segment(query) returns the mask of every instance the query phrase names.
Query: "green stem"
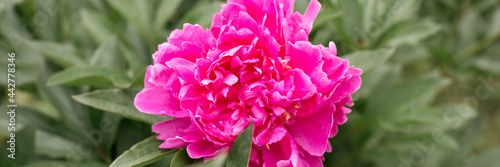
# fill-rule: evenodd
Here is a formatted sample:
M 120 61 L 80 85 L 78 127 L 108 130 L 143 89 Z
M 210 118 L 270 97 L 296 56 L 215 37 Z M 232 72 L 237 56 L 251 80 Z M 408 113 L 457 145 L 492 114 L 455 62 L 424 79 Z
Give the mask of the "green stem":
M 455 63 L 459 63 L 475 55 L 490 45 L 496 41 L 500 39 L 500 30 L 497 31 L 497 32 L 492 35 L 486 37 L 470 45 L 457 53 L 458 54 L 454 57 Z

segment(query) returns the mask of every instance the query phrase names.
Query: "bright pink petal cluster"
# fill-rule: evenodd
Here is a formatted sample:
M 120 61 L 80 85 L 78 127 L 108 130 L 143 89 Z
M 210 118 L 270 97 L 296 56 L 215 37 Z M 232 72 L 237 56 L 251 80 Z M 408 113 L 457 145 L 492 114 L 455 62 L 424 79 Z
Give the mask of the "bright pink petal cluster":
M 166 43 L 159 45 L 157 52 L 153 54 L 154 64 L 148 68 L 145 79 L 145 88 L 135 97 L 135 105 L 141 112 L 169 116 L 177 118 L 155 124 L 152 128 L 154 132 L 159 134 L 158 139 L 164 141 L 160 148 L 171 148 L 186 147 L 190 157 L 210 159 L 222 151 L 229 150 L 236 137 L 253 121 L 254 126 L 253 141 L 250 160 L 251 166 L 322 166 L 322 155 L 331 148 L 328 138 L 335 136 L 338 126 L 346 122 L 346 116 L 351 110 L 344 106 L 353 106 L 351 95 L 360 87 L 362 70 L 349 67 L 349 62 L 336 56 L 336 45 L 332 41 L 329 47 L 311 44 L 307 39 L 321 6 L 316 0 L 311 1 L 304 15 L 297 12 L 293 13 L 293 0 L 230 0 L 227 4 L 222 5 L 220 12 L 215 14 L 210 29 L 205 29 L 197 25 L 185 24 L 182 30 L 174 30 Z

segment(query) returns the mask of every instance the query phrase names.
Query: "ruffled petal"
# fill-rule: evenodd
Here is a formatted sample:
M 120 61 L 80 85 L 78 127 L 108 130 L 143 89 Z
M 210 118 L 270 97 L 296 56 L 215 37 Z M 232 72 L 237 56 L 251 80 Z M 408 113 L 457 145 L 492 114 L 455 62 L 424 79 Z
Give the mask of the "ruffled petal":
M 179 100 L 174 97 L 171 92 L 166 90 L 161 87 L 153 87 L 155 88 L 145 89 L 138 93 L 135 98 L 134 103 L 137 109 L 142 112 L 150 114 L 164 115 L 168 116 L 177 117 L 185 117 L 189 116 L 189 113 L 180 109 L 180 104 Z
M 213 143 L 205 141 L 197 141 L 199 142 L 195 142 L 188 145 L 186 150 L 187 150 L 188 155 L 192 158 L 199 158 L 209 156 L 213 156 L 217 154 L 218 152 L 222 151 L 221 148 L 218 148 L 213 145 Z
M 276 166 L 280 167 L 293 166 L 297 166 L 298 160 L 299 162 L 299 157 L 298 148 L 293 138 L 288 132 L 283 139 L 279 142 L 269 145 L 269 149 L 265 148 L 262 149 L 263 162 L 263 166 L 266 167 L 272 167 Z
M 287 126 L 298 145 L 311 154 L 311 155 L 320 156 L 326 151 L 328 142 L 328 138 L 333 122 L 333 114 L 335 107 L 331 104 L 329 104 L 315 114 L 307 117 L 299 117 L 295 119 L 294 123 Z
M 297 166 L 300 167 L 321 167 L 323 166 L 322 161 L 322 156 L 315 156 L 311 155 L 306 151 L 300 148 L 299 147 L 299 151 L 300 159 Z
M 316 17 L 320 10 L 321 6 L 321 4 L 316 0 L 311 0 L 305 13 L 304 12 L 303 21 L 303 25 L 305 29 L 308 33 L 310 32 L 312 28 L 312 24 L 314 21 Z
M 168 120 L 156 124 L 152 126 L 152 131 L 159 134 L 157 139 L 165 141 L 160 145 L 160 148 L 164 148 L 168 149 L 173 148 L 177 148 L 181 146 L 187 146 L 188 143 L 197 141 L 202 139 L 196 132 L 195 133 L 196 129 L 192 128 L 192 126 L 190 118 L 178 118 L 176 119 Z

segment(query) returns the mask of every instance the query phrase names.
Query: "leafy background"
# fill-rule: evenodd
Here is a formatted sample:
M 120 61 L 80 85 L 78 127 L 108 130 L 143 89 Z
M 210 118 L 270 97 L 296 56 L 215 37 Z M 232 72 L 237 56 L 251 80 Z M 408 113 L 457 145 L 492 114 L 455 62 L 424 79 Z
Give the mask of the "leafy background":
M 500 164 L 500 30 L 500 0 L 320 0 L 323 6 L 310 35 L 313 44 L 326 44 L 330 41 L 336 42 L 340 57 L 349 59 L 352 64 L 364 70 L 362 87 L 354 96 L 356 103 L 347 123 L 340 127 L 338 135 L 331 139 L 333 152 L 325 154 L 324 166 L 438 166 L 463 167 L 494 166 Z M 3 112 L 0 117 L 0 159 L 2 166 L 166 166 L 182 166 L 194 163 L 199 166 L 222 166 L 227 162 L 228 166 L 244 162 L 245 152 L 223 154 L 207 164 L 189 158 L 184 149 L 166 150 L 156 149 L 160 142 L 154 139 L 149 125 L 168 118 L 148 115 L 138 112 L 133 105 L 133 97 L 143 86 L 144 73 L 158 44 L 166 41 L 170 31 L 182 27 L 183 23 L 196 23 L 208 28 L 212 16 L 225 1 L 207 0 L 90 0 L 86 1 L 66 0 L 1 0 L 0 5 L 0 59 L 1 112 L 7 111 L 7 53 L 14 52 L 16 56 L 16 101 L 18 105 L 16 117 L 16 160 L 7 159 L 8 115 Z M 296 0 L 296 11 L 304 12 L 309 0 Z M 243 134 L 238 147 L 245 148 L 249 143 Z

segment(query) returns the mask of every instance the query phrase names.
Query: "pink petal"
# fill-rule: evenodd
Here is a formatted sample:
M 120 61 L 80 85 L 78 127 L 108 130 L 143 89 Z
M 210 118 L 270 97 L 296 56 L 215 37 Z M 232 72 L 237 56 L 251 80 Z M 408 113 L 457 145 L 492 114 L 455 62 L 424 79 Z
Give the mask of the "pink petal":
M 291 43 L 287 44 L 292 46 L 290 48 L 289 46 L 288 54 L 290 57 L 289 65 L 293 68 L 297 68 L 301 69 L 305 72 L 307 73 L 318 64 L 321 59 L 321 53 L 319 49 L 319 47 L 313 45 L 308 41 L 298 41 L 294 44 L 289 44 Z
M 169 80 L 173 72 L 172 70 L 161 64 L 155 64 L 151 66 L 150 66 L 147 71 L 146 73 L 145 82 L 145 86 L 146 88 L 155 87 L 152 85 L 159 85 L 157 86 L 165 85 L 169 84 Z
M 185 117 L 189 116 L 189 113 L 180 109 L 180 105 L 179 101 L 173 96 L 171 92 L 166 90 L 161 87 L 157 87 L 149 89 L 144 89 L 136 95 L 134 102 L 135 105 L 138 110 L 145 113 L 152 114 L 163 115 L 175 117 Z
M 294 77 L 293 75 L 294 81 L 294 96 L 300 99 L 308 99 L 316 93 L 316 91 L 317 87 L 313 84 L 311 80 L 302 70 L 298 69 L 294 69 L 293 71 L 294 73 Z
M 262 149 L 262 155 L 264 167 L 285 166 L 297 166 L 298 160 L 299 162 L 299 157 L 298 148 L 293 138 L 288 132 L 285 137 L 279 142 L 269 145 L 269 149 L 265 148 Z
M 197 141 L 202 139 L 198 136 L 195 129 L 191 128 L 191 122 L 190 118 L 178 118 L 158 123 L 152 126 L 152 131 L 160 135 L 156 138 L 164 141 L 160 146 L 160 148 L 177 148 L 181 146 L 187 146 L 187 143 Z
M 151 66 L 148 66 L 148 68 L 145 74 L 144 83 L 144 88 L 151 88 L 156 86 L 156 85 L 150 82 L 149 81 L 151 77 L 151 74 L 150 74 L 153 67 L 153 65 L 149 65 Z
M 337 49 L 335 43 L 332 41 L 329 42 L 329 46 L 328 50 L 332 55 L 336 56 L 337 54 Z
M 237 78 L 234 74 L 229 74 L 231 75 L 226 76 L 226 79 L 225 77 L 223 82 L 229 86 L 231 86 L 235 84 L 235 82 L 236 84 L 238 80 L 238 76 Z
M 167 62 L 166 61 L 166 65 L 171 68 L 172 68 L 173 71 L 185 81 L 192 84 L 198 84 L 199 82 L 195 79 L 194 72 L 196 64 L 185 59 L 181 58 L 174 58 Z
M 305 117 L 297 117 L 293 124 L 287 126 L 298 145 L 311 154 L 311 155 L 320 156 L 326 151 L 328 142 L 328 138 L 333 122 L 333 112 L 336 108 L 331 104 L 327 104 L 323 109 L 319 110 L 316 114 Z
M 321 6 L 321 4 L 316 0 L 311 0 L 305 13 L 304 14 L 303 18 L 303 22 L 302 24 L 305 28 L 308 33 L 310 32 L 312 28 L 312 24 L 314 21 L 316 17 L 320 10 Z
M 203 157 L 208 156 L 212 156 L 219 152 L 222 149 L 218 148 L 215 148 L 213 144 L 214 143 L 212 143 L 205 141 L 202 140 L 202 141 L 195 142 L 188 145 L 187 148 L 188 155 L 192 158 L 194 158 L 194 159 Z
M 285 127 L 281 126 L 273 129 L 266 129 L 256 136 L 254 142 L 258 145 L 262 146 L 268 144 L 272 144 L 277 142 L 283 139 L 288 132 L 287 131 Z
M 299 151 L 300 159 L 298 163 L 298 167 L 323 167 L 322 158 L 322 156 L 315 156 L 311 155 L 307 152 L 302 149 L 299 149 Z
M 350 68 L 352 69 L 349 69 L 348 73 L 352 71 L 353 74 L 348 75 L 345 77 L 349 77 L 349 78 L 336 87 L 332 95 L 330 95 L 334 98 L 332 100 L 335 102 L 337 102 L 344 98 L 344 97 L 349 95 L 353 93 L 359 89 L 362 81 L 361 82 L 361 78 L 359 76 L 361 73 L 361 71 L 362 70 Z

